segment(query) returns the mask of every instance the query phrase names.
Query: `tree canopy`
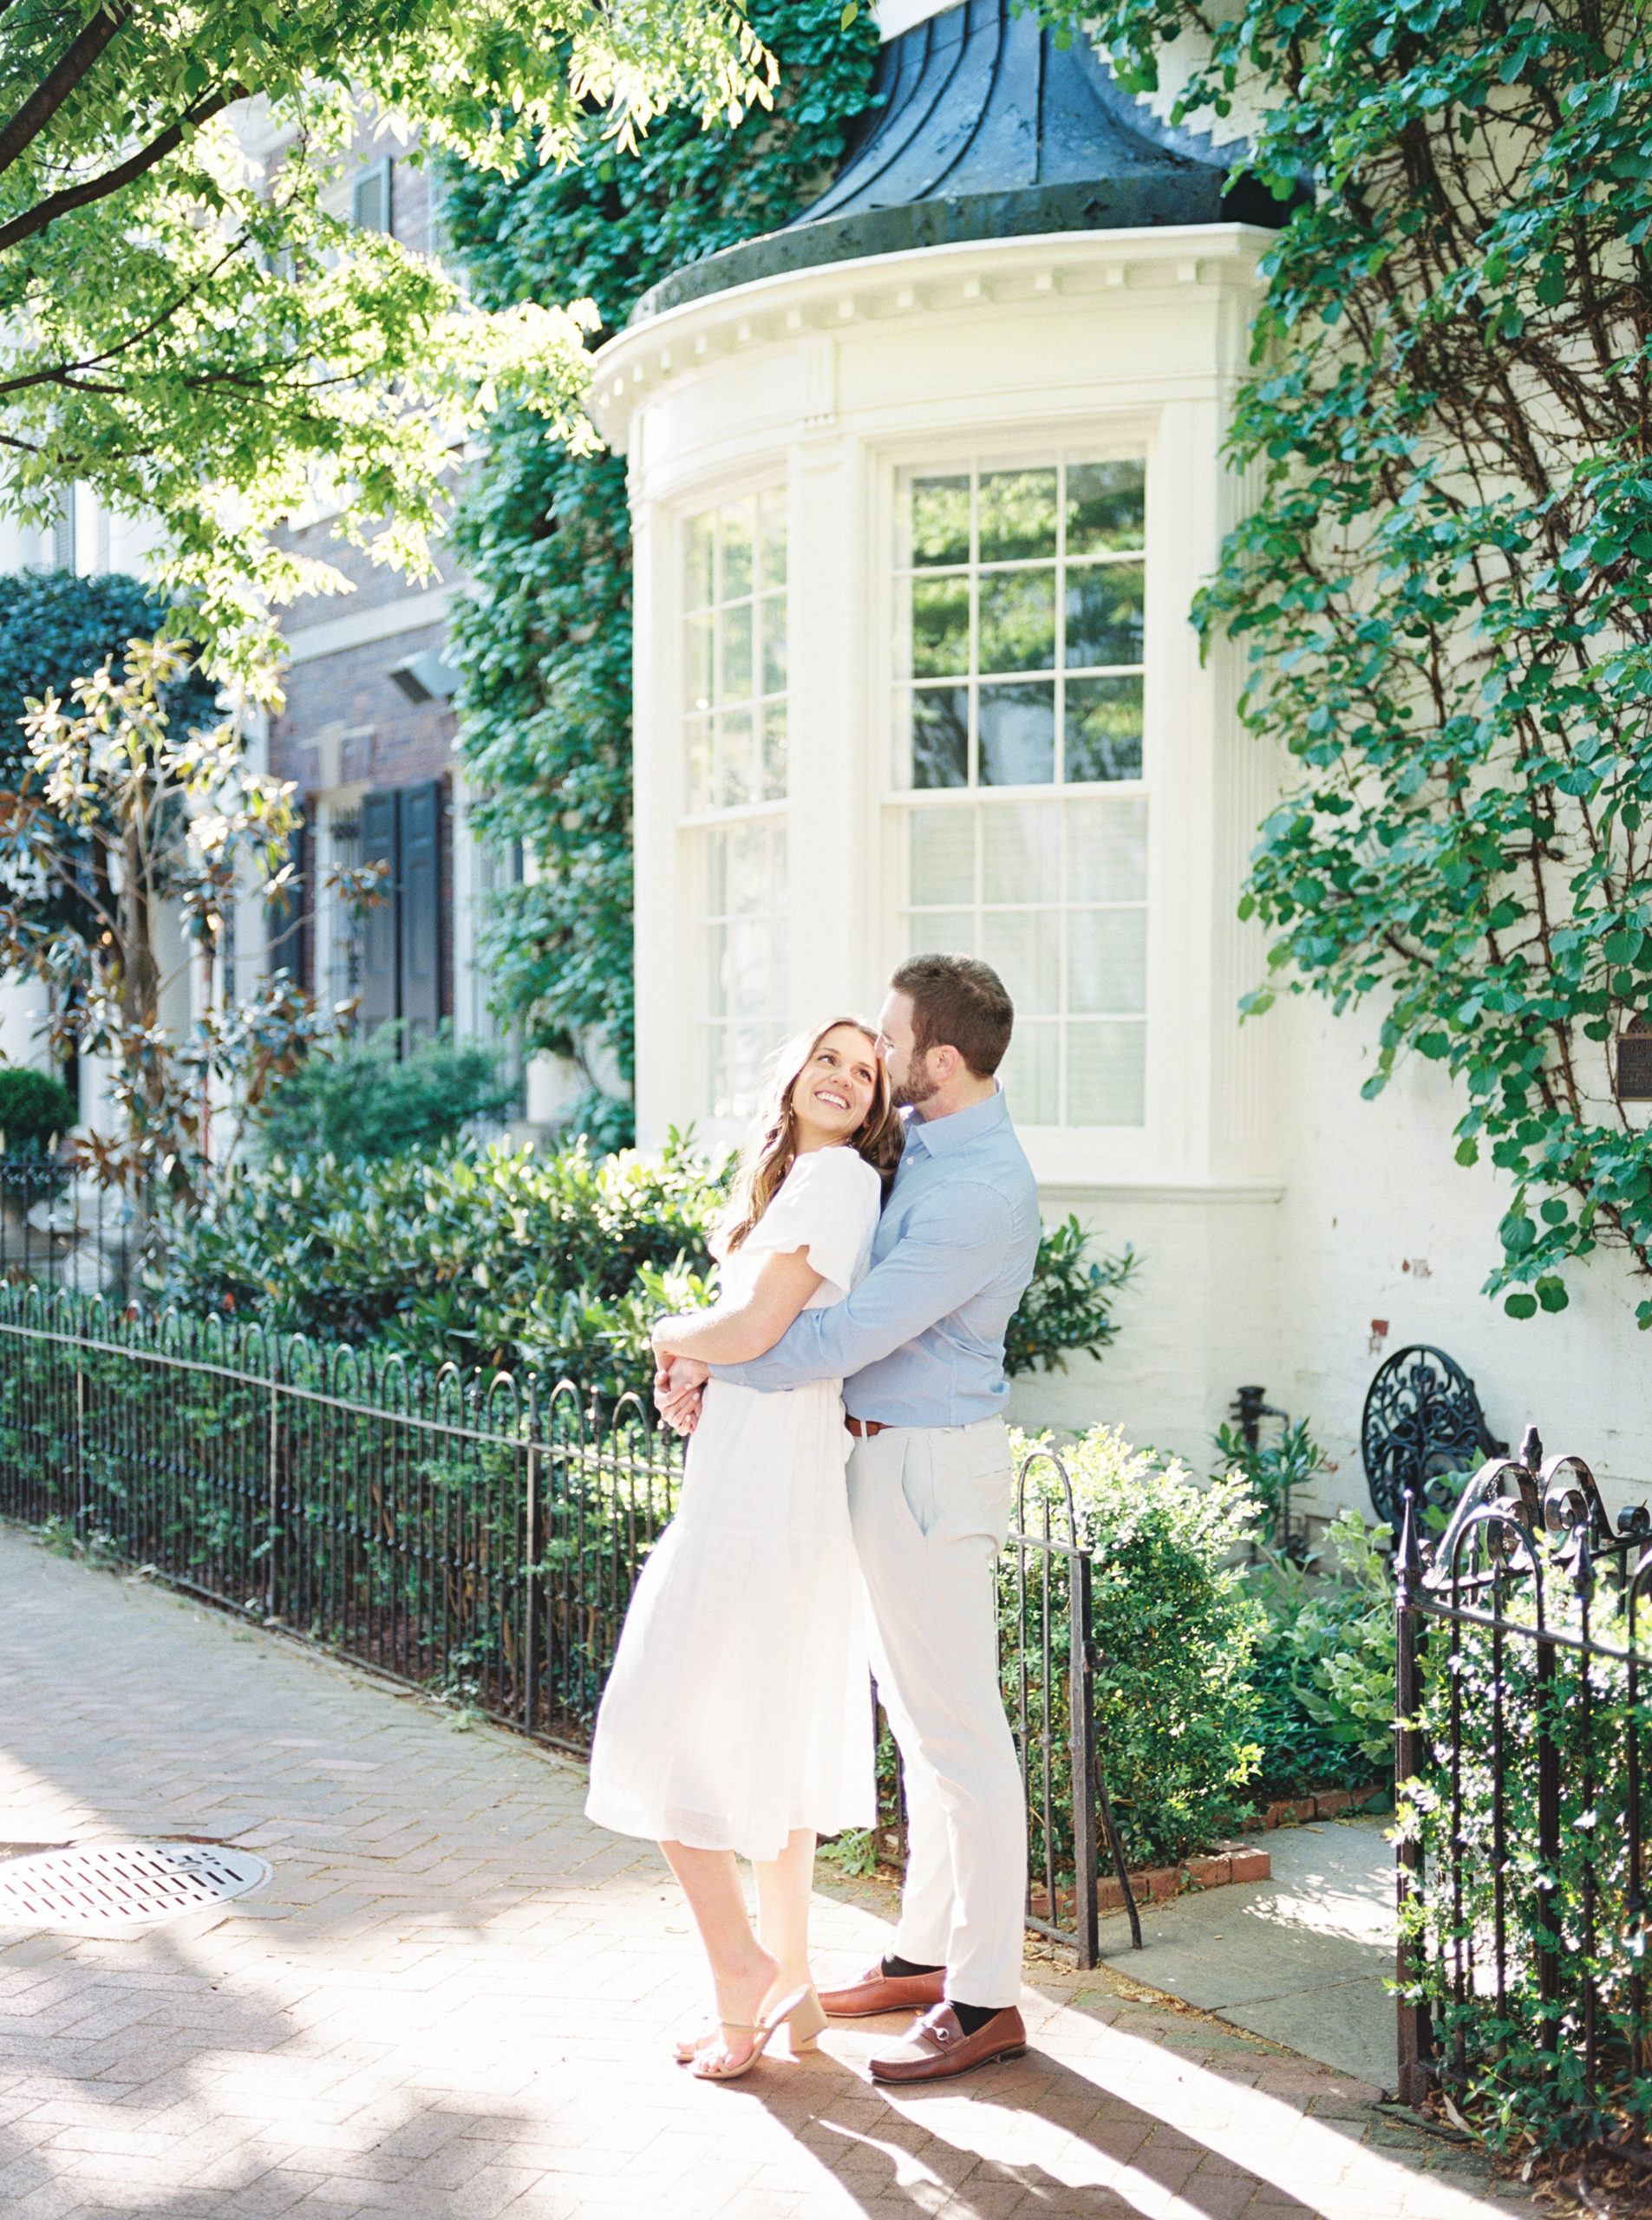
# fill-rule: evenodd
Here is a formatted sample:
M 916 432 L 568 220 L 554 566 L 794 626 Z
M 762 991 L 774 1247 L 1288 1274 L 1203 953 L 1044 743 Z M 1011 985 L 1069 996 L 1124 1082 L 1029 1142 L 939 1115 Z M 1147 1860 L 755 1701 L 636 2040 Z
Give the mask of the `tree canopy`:
M 1620 1043 L 1652 1009 L 1652 23 L 1632 0 L 1251 0 L 1210 12 L 1192 0 L 1106 0 L 1092 31 L 1135 89 L 1176 82 L 1179 119 L 1249 110 L 1253 168 L 1284 197 L 1305 173 L 1316 186 L 1263 263 L 1268 287 L 1231 440 L 1232 462 L 1258 473 L 1262 497 L 1231 539 L 1197 613 L 1249 650 L 1244 715 L 1290 751 L 1289 790 L 1262 830 L 1244 906 L 1273 930 L 1272 965 L 1283 983 L 1325 993 L 1338 1009 L 1374 996 L 1383 1014 L 1374 1094 L 1407 1052 L 1443 1065 L 1460 1084 L 1459 1162 L 1487 1152 L 1512 1188 L 1488 1286 L 1516 1318 L 1567 1304 L 1566 1263 L 1615 1244 L 1642 1282 L 1652 1268 L 1652 1133 L 1614 1086 Z
M 629 147 L 665 102 L 733 115 L 767 93 L 771 66 L 733 0 L 641 0 L 620 11 L 553 0 L 11 0 L 0 15 L 0 505 L 42 519 L 62 486 L 84 481 L 116 513 L 156 516 L 167 534 L 160 568 L 218 668 L 273 683 L 249 640 L 264 604 L 340 583 L 329 566 L 278 551 L 267 527 L 320 497 L 349 535 L 416 574 L 425 570 L 453 446 L 508 393 L 561 434 L 578 434 L 587 311 L 525 302 L 497 313 L 470 310 L 436 263 L 326 213 L 322 195 L 347 155 L 366 103 L 390 131 L 502 172 L 571 158 L 597 132 Z
M 551 441 L 532 412 L 512 403 L 492 420 L 460 510 L 455 536 L 478 589 L 454 613 L 461 755 L 484 799 L 473 813 L 478 829 L 500 845 L 520 841 L 539 874 L 500 896 L 485 951 L 498 1009 L 521 1028 L 526 1047 L 583 1057 L 604 1045 L 630 1080 L 632 1052 L 631 650 L 630 543 L 624 458 Z M 868 107 L 878 35 L 872 15 L 825 0 L 754 0 L 751 21 L 780 68 L 772 113 L 749 113 L 736 128 L 705 130 L 683 109 L 660 118 L 638 155 L 623 159 L 589 122 L 580 165 L 504 177 L 471 169 L 453 179 L 445 219 L 480 301 L 501 311 L 532 299 L 590 297 L 604 330 L 619 328 L 640 292 L 673 269 L 787 221 L 826 180 L 840 156 L 850 122 Z M 592 1087 L 573 1119 L 601 1145 L 629 1138 L 629 1109 Z
M 29 761 L 23 722 L 29 701 L 42 701 L 49 691 L 67 702 L 75 682 L 108 664 L 121 675 L 130 639 L 153 637 L 171 615 L 167 602 L 136 578 L 118 572 L 84 576 L 60 570 L 0 575 L 0 784 L 14 788 Z M 164 689 L 165 708 L 172 722 L 186 730 L 215 722 L 217 691 L 193 669 Z

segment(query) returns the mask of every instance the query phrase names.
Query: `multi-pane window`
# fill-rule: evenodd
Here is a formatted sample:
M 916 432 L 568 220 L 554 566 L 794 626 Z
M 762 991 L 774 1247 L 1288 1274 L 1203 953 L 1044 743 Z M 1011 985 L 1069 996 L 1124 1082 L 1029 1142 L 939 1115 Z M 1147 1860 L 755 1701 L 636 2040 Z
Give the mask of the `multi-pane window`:
M 1146 800 L 1143 787 L 1144 467 L 1140 460 L 1063 457 L 1027 464 L 906 473 L 901 481 L 897 575 L 896 785 L 907 796 L 898 814 L 904 946 L 977 954 L 1000 972 L 1016 1005 L 1016 1024 L 1004 1081 L 1019 1120 L 1041 1126 L 1133 1127 L 1145 1121 L 1146 970 Z
M 1014 787 L 1135 780 L 1142 776 L 1144 469 L 1140 460 L 1061 460 L 1034 467 L 909 473 L 904 482 L 897 590 L 898 703 L 896 784 L 921 789 Z
M 776 493 L 730 503 L 690 519 L 687 528 L 683 617 L 686 684 L 687 805 L 690 814 L 784 799 L 787 792 L 787 544 L 782 497 Z
M 700 1098 L 713 1116 L 745 1116 L 756 1107 L 764 1059 L 784 1035 L 787 1009 L 787 862 L 786 533 L 783 497 L 777 490 L 727 503 L 689 519 L 684 531 L 682 615 L 684 683 L 682 780 L 696 914 L 695 1013 L 701 1059 Z
M 1037 1126 L 1128 1126 L 1142 1123 L 1146 996 L 1146 801 L 1139 794 L 1118 800 L 967 801 L 961 806 L 914 806 L 905 813 L 907 952 L 939 950 L 981 956 L 1003 977 L 1017 1016 L 1004 1081 L 1018 1120 Z

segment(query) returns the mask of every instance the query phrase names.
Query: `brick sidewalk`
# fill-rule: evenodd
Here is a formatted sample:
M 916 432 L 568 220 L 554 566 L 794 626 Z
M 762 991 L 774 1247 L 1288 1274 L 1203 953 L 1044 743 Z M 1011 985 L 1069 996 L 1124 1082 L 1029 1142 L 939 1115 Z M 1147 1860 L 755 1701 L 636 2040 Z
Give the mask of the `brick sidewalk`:
M 669 2062 L 667 2038 L 697 2014 L 704 1978 L 682 1904 L 653 1849 L 601 1834 L 583 1820 L 581 1770 L 487 1728 L 462 1734 L 437 1709 L 149 1587 L 50 1557 L 18 1533 L 0 1530 L 0 1838 L 13 1845 L 195 1834 L 258 1849 L 276 1868 L 267 1892 L 128 1942 L 24 1935 L 0 1946 L 0 2210 L 11 2220 L 116 2214 L 173 2220 L 390 2212 L 399 2220 L 1466 2220 L 1505 2205 L 1480 2164 L 1375 2114 L 1373 2091 L 1100 1976 L 1035 1972 L 1024 2004 L 1035 2047 L 1022 2060 L 897 2102 L 865 2078 L 878 2029 L 831 2032 L 814 2060 L 773 2059 L 732 2087 L 697 2086 Z M 846 1978 L 886 1943 L 887 1928 L 847 1889 L 819 1900 L 817 1971 Z

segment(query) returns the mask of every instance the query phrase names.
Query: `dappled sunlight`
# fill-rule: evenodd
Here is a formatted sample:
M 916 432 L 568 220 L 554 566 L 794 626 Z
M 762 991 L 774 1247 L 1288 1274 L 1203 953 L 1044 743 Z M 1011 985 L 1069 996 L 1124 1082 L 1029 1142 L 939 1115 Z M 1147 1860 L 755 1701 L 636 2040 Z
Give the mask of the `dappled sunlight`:
M 263 1892 L 128 1941 L 23 1934 L 0 1944 L 0 2208 L 72 2215 L 110 2202 L 143 2220 L 246 2220 L 292 2207 L 347 2217 L 384 2207 L 437 2220 L 639 2220 L 657 2211 L 767 2220 L 778 2197 L 789 2220 L 946 2211 L 950 2220 L 1225 2220 L 1363 2212 L 1449 2220 L 1485 2209 L 1400 2154 L 1370 2148 L 1357 2084 L 1231 2033 L 1190 2057 L 1180 2026 L 1091 1988 L 1084 2008 L 1028 1992 L 1029 2053 L 961 2082 L 891 2095 L 865 2077 L 898 2021 L 833 2026 L 812 2059 L 771 2058 L 732 2089 L 702 2086 L 670 2063 L 669 2038 L 698 2015 L 706 1978 L 696 1943 L 653 1846 L 602 1834 L 583 1818 L 583 1771 L 486 1727 L 456 1733 L 450 1714 L 160 1592 L 51 1558 L 16 1535 L 0 1533 L 0 1668 L 7 1696 L 1 1838 L 36 1842 L 198 1835 L 256 1849 L 275 1869 Z M 817 1967 L 842 1979 L 887 1944 L 887 1930 L 859 1902 L 816 1899 Z
M 1277 1925 L 1297 1928 L 1334 1939 L 1392 1949 L 1394 1938 L 1394 1915 L 1390 1877 L 1388 1903 L 1374 1901 L 1373 1897 L 1326 1882 L 1309 1893 L 1291 1891 L 1261 1895 L 1244 1910 L 1243 1916 Z

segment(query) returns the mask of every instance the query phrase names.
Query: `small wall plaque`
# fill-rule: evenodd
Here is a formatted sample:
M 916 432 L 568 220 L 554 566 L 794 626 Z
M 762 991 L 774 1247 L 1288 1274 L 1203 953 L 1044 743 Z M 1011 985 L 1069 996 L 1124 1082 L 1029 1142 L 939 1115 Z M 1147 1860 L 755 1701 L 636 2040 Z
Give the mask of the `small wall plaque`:
M 1652 1100 L 1652 1028 L 1644 1018 L 1636 1017 L 1616 1041 L 1615 1090 L 1618 1100 Z

